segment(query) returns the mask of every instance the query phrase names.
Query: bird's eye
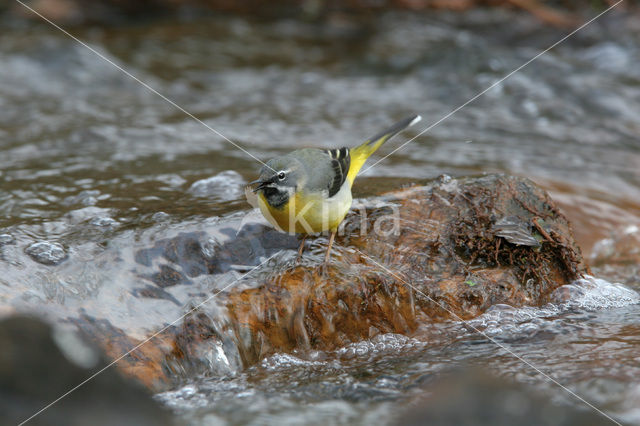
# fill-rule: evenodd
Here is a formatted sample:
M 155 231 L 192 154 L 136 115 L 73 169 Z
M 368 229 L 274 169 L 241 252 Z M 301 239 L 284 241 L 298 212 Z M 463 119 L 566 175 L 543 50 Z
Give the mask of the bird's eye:
M 286 175 L 284 171 L 280 171 L 282 172 L 279 172 L 277 176 L 279 180 L 284 180 L 286 176 Z

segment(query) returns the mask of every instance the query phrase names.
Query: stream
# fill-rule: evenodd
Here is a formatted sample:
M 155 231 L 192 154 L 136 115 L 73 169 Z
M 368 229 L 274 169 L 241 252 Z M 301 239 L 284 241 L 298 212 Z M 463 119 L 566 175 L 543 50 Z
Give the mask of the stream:
M 106 322 L 138 339 L 147 337 L 276 252 L 267 248 L 215 275 L 202 274 L 161 290 L 151 289 L 149 277 L 158 265 L 140 263 L 139 252 L 181 234 L 205 235 L 212 248 L 232 238 L 251 214 L 243 186 L 257 177 L 261 165 L 225 137 L 263 161 L 303 146 L 332 147 L 356 145 L 396 120 L 417 112 L 424 120 L 383 147 L 364 169 L 432 124 L 438 124 L 360 176 L 354 187 L 354 198 L 363 198 L 446 174 L 455 177 L 499 172 L 528 177 L 550 192 L 573 224 L 575 235 L 593 275 L 557 290 L 545 306 L 516 308 L 498 304 L 470 323 L 619 421 L 640 425 L 640 66 L 640 17 L 612 11 L 442 121 L 445 116 L 570 32 L 548 27 L 523 12 L 477 9 L 468 12 L 388 13 L 360 18 L 337 17 L 322 23 L 230 17 L 150 21 L 111 27 L 75 27 L 72 34 L 199 119 L 190 116 L 52 26 L 0 22 L 0 314 L 34 313 L 67 328 L 84 315 Z M 423 325 L 414 337 L 386 334 L 327 353 L 277 354 L 245 369 L 232 354 L 212 351 L 206 368 L 175 375 L 173 387 L 157 392 L 154 399 L 168 406 L 184 424 L 391 424 L 415 405 L 424 384 L 454 366 L 473 366 L 533 387 L 563 406 L 591 409 L 491 341 L 455 321 Z M 213 318 L 226 314 L 214 299 L 203 308 Z M 322 240 L 309 256 L 321 257 Z M 279 256 L 295 256 L 294 247 Z

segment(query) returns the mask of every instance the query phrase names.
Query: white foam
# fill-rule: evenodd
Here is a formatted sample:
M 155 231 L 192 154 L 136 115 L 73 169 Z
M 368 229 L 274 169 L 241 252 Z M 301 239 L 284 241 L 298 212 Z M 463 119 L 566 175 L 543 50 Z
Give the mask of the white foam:
M 267 370 L 276 370 L 284 368 L 303 366 L 304 367 L 326 367 L 327 363 L 319 361 L 311 361 L 302 359 L 290 354 L 282 353 L 277 353 L 267 358 L 263 359 L 260 365 Z
M 206 396 L 199 388 L 196 384 L 189 384 L 175 390 L 159 393 L 153 397 L 173 410 L 180 411 L 194 410 L 206 407 L 211 403 Z
M 591 276 L 585 276 L 585 278 L 580 279 L 573 283 L 562 287 L 555 291 L 551 296 L 551 300 L 555 302 L 559 302 L 564 309 L 571 308 L 571 309 L 580 308 L 590 310 L 624 307 L 628 305 L 640 303 L 640 295 L 635 291 L 619 283 L 611 283 L 603 279 L 596 278 Z
M 340 357 L 348 359 L 355 358 L 360 358 L 365 356 L 372 357 L 379 354 L 404 353 L 409 349 L 418 346 L 425 346 L 424 342 L 398 334 L 388 333 L 375 336 L 371 339 L 350 344 L 337 350 L 336 353 Z
M 498 334 L 514 332 L 524 332 L 541 328 L 546 318 L 559 315 L 570 310 L 598 310 L 622 307 L 640 303 L 640 296 L 637 292 L 618 283 L 611 283 L 605 280 L 590 276 L 586 276 L 571 284 L 563 286 L 555 290 L 550 296 L 551 302 L 541 307 L 523 307 L 517 308 L 502 304 L 494 305 L 478 318 L 467 322 L 471 325 L 480 329 L 489 334 Z

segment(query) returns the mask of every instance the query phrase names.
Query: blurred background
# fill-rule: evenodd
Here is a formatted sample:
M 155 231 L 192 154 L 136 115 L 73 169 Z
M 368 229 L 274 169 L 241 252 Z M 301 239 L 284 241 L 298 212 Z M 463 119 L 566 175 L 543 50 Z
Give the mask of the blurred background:
M 170 295 L 137 291 L 147 271 L 135 261 L 135 248 L 152 246 L 155 241 L 182 232 L 209 231 L 247 212 L 242 186 L 256 178 L 260 164 L 220 136 L 226 137 L 263 161 L 303 146 L 332 147 L 356 145 L 398 119 L 416 113 L 424 120 L 385 146 L 370 164 L 434 123 L 438 124 L 364 174 L 354 188 L 355 197 L 367 197 L 446 174 L 456 177 L 498 172 L 528 177 L 549 191 L 573 224 L 575 235 L 594 272 L 590 291 L 579 290 L 572 304 L 520 309 L 502 307 L 478 319 L 478 324 L 528 357 L 555 377 L 624 422 L 640 424 L 640 334 L 636 292 L 640 287 L 640 16 L 637 1 L 625 1 L 445 120 L 441 119 L 614 3 L 609 1 L 475 0 L 330 1 L 120 0 L 2 0 L 0 10 L 0 314 L 26 312 L 63 326 L 100 320 L 133 337 L 146 336 L 179 315 L 208 285 L 204 280 L 170 288 Z M 588 408 L 494 346 L 455 324 L 442 325 L 442 337 L 424 341 L 393 335 L 310 360 L 282 354 L 246 371 L 232 365 L 224 374 L 199 371 L 177 375 L 175 387 L 156 392 L 155 400 L 172 410 L 180 422 L 203 424 L 297 420 L 308 423 L 392 423 L 422 399 L 424 385 L 439 377 L 442 370 L 460 363 L 473 363 L 501 377 L 530 385 L 568 410 Z M 194 119 L 112 65 L 119 66 L 203 122 Z M 96 52 L 51 25 L 58 24 Z

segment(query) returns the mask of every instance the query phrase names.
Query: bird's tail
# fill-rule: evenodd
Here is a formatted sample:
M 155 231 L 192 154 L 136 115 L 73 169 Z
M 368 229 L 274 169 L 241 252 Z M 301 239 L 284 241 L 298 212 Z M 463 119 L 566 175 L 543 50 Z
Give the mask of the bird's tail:
M 347 177 L 350 180 L 351 184 L 366 161 L 379 147 L 398 133 L 421 120 L 421 116 L 417 115 L 413 115 L 394 124 L 392 126 L 369 139 L 357 147 L 350 150 L 350 165 Z

